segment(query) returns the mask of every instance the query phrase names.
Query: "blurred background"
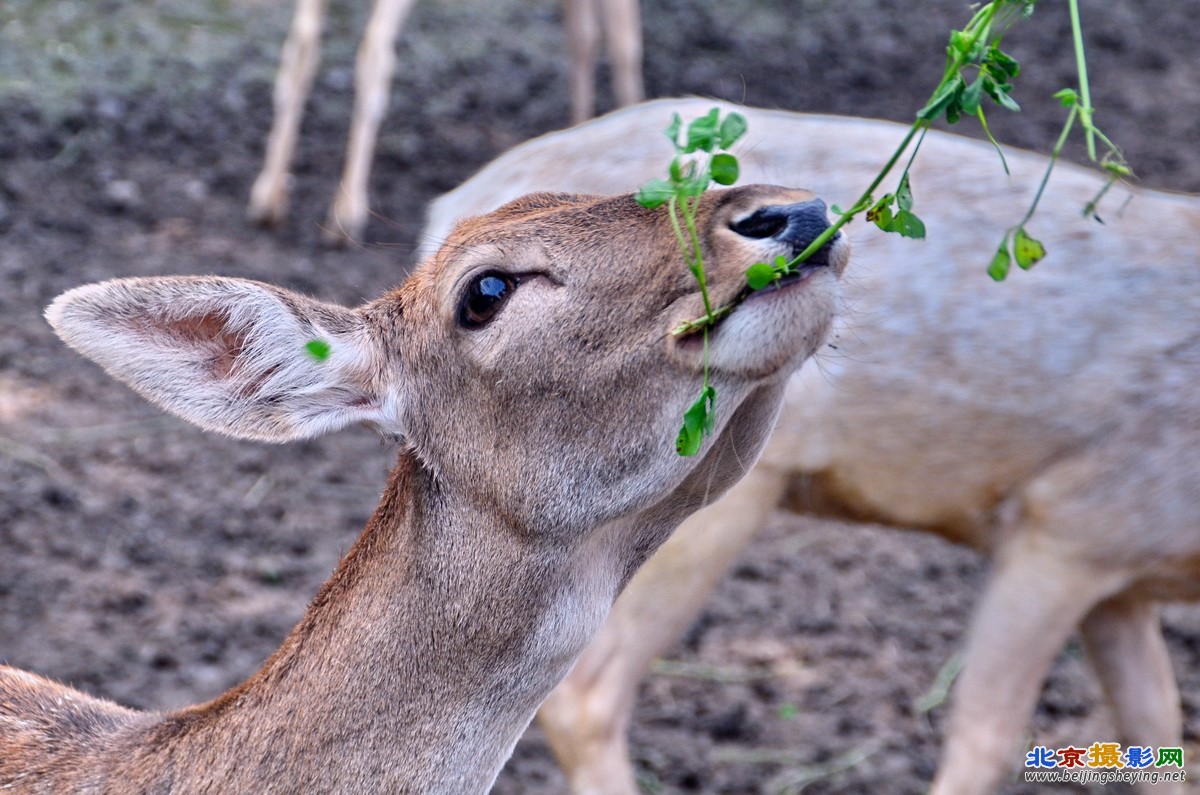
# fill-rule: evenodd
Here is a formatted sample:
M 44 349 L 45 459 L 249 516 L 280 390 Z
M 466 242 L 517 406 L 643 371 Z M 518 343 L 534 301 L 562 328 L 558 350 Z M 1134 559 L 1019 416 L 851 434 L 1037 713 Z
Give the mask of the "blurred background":
M 289 221 L 267 232 L 244 221 L 245 205 L 271 121 L 271 85 L 293 6 L 256 0 L 50 2 L 5 0 L 0 13 L 0 659 L 136 707 L 172 707 L 212 697 L 252 673 L 283 637 L 373 509 L 395 452 L 362 429 L 282 449 L 212 438 L 163 417 L 59 344 L 39 315 L 50 299 L 70 286 L 116 276 L 206 272 L 257 278 L 348 304 L 374 297 L 405 275 L 428 202 L 513 144 L 568 123 L 567 66 L 560 5 L 554 0 L 420 0 L 397 42 L 398 67 L 371 177 L 372 219 L 362 244 L 335 250 L 320 245 L 320 227 L 340 172 L 352 101 L 353 55 L 370 9 L 366 3 L 331 2 L 321 65 L 300 137 Z M 980 557 L 924 534 L 798 519 L 781 513 L 727 579 L 703 617 L 644 685 L 633 731 L 633 749 L 647 792 L 922 792 L 934 769 L 944 707 L 918 708 L 960 642 L 986 570 Z M 971 15 L 961 0 L 791 0 L 652 0 L 644 4 L 646 87 L 650 97 L 696 94 L 785 109 L 910 120 L 940 76 L 947 33 Z M 1187 0 L 1086 0 L 1082 3 L 1097 124 L 1118 143 L 1146 187 L 1200 191 L 1200 4 Z M 994 113 L 994 132 L 1006 144 L 1047 151 L 1063 119 L 1051 93 L 1074 82 L 1065 2 L 1042 0 L 1033 19 L 1010 32 L 1008 49 L 1026 67 L 1015 92 L 1022 114 Z M 1110 738 L 1110 717 L 1074 643 L 1056 663 L 1031 730 L 1050 747 Z M 1183 695 L 1187 752 L 1195 753 L 1200 724 L 1200 609 L 1178 605 L 1167 610 L 1167 633 Z M 497 784 L 500 793 L 562 793 L 563 781 L 534 728 Z M 612 106 L 602 66 L 601 111 Z M 981 269 L 994 241 L 981 243 Z

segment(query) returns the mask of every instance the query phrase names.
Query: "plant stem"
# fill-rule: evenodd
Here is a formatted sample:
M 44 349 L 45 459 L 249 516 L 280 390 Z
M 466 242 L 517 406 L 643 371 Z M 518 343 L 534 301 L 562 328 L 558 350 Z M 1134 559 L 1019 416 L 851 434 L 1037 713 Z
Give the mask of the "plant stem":
M 690 206 L 686 196 L 682 197 L 682 205 L 674 195 L 669 199 L 668 209 L 671 221 L 680 249 L 686 256 L 688 251 L 691 251 L 689 267 L 699 285 L 706 313 L 705 317 L 711 324 L 713 315 L 708 293 L 699 242 L 694 220 L 694 212 Z M 683 216 L 688 232 L 686 237 L 679 221 L 679 215 Z
M 1072 105 L 1065 124 L 1050 155 L 1049 162 L 1030 207 L 1022 220 L 1014 229 L 1024 226 L 1033 216 L 1039 203 L 1052 171 L 1061 153 L 1078 114 L 1082 112 L 1078 106 Z
M 806 260 L 827 243 L 856 215 L 869 207 L 872 195 L 896 164 L 918 132 L 929 126 L 929 121 L 917 120 L 910 128 L 907 134 L 873 182 L 850 209 L 840 216 L 836 222 L 825 230 L 794 258 L 788 264 L 789 269 Z M 726 304 L 714 310 L 709 307 L 707 294 L 702 281 L 701 286 L 706 308 L 706 316 L 692 321 L 685 322 L 673 330 L 672 334 L 677 337 L 686 336 L 700 329 L 706 330 L 719 320 L 726 316 L 745 299 L 746 295 L 739 295 Z
M 696 198 L 695 204 L 690 206 L 686 196 L 684 202 L 684 218 L 691 241 L 694 269 L 700 288 L 705 309 L 706 317 L 711 318 L 713 313 L 706 285 L 706 278 L 703 266 L 703 260 L 698 235 L 695 224 L 694 211 L 699 202 L 699 197 Z M 707 365 L 707 355 L 705 361 Z
M 918 118 L 910 127 L 905 137 L 873 181 L 849 210 L 839 216 L 837 220 L 787 264 L 790 269 L 805 261 L 826 244 L 853 218 L 870 207 L 873 195 L 906 151 L 915 136 L 931 127 L 931 120 Z M 705 300 L 706 317 L 683 323 L 671 332 L 676 336 L 685 336 L 701 329 L 706 330 L 728 314 L 745 299 L 746 295 L 741 294 L 714 311 L 708 304 L 708 297 L 701 280 L 702 294 Z M 989 35 L 999 6 L 1003 4 L 1002 0 L 987 4 L 976 13 L 963 31 L 972 35 L 971 44 L 963 51 L 970 51 L 978 40 Z M 949 81 L 953 80 L 966 63 L 962 51 L 955 51 L 948 60 L 942 80 L 930 96 L 930 103 Z M 695 256 L 699 256 L 698 243 L 693 237 Z M 677 233 L 682 239 L 682 232 L 677 229 Z M 688 228 L 694 234 L 694 225 Z M 686 247 L 681 240 L 681 247 Z
M 1069 6 L 1080 91 L 1080 116 L 1084 127 L 1089 160 L 1096 161 L 1095 133 L 1092 121 L 1093 109 L 1090 100 L 1090 94 L 1078 6 L 1078 0 L 1069 0 Z

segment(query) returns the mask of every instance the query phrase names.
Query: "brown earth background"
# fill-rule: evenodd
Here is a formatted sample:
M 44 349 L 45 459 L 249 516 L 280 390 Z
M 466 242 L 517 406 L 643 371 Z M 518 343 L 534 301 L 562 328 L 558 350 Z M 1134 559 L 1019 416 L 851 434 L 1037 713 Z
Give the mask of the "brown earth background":
M 362 429 L 285 448 L 241 443 L 202 434 L 156 412 L 56 341 L 39 312 L 56 294 L 78 284 L 116 276 L 208 272 L 262 279 L 344 303 L 372 298 L 405 275 L 426 204 L 506 148 L 567 122 L 566 72 L 560 8 L 553 0 L 420 2 L 398 44 L 399 66 L 371 182 L 374 218 L 364 245 L 333 252 L 319 246 L 319 225 L 336 185 L 351 102 L 353 50 L 368 12 L 366 3 L 333 4 L 324 59 L 299 146 L 291 221 L 271 233 L 248 227 L 242 212 L 270 121 L 271 81 L 292 5 L 245 0 L 135 2 L 6 0 L 0 7 L 0 659 L 136 707 L 173 707 L 211 697 L 251 674 L 283 637 L 372 510 L 395 452 Z M 912 793 L 924 791 L 933 770 L 946 707 L 916 708 L 960 642 L 986 572 L 980 557 L 921 533 L 808 521 L 782 513 L 735 567 L 699 621 L 643 686 L 631 741 L 646 792 L 760 793 Z M 651 97 L 693 93 L 773 107 L 910 120 L 940 74 L 946 32 L 970 15 L 965 2 L 646 0 L 646 82 Z M 1123 147 L 1145 186 L 1200 191 L 1200 4 L 1191 0 L 1085 0 L 1082 4 L 1098 124 Z M 1024 111 L 994 120 L 998 137 L 1016 146 L 1047 150 L 1063 118 L 1050 93 L 1073 82 L 1073 63 L 1064 1 L 1043 0 L 1032 20 L 1010 33 L 1011 52 L 1027 67 L 1015 95 Z M 1074 642 L 1054 664 L 1031 734 L 1050 746 L 1110 739 L 1109 714 Z M 1167 609 L 1166 630 L 1183 697 L 1188 753 L 1200 752 L 1200 609 L 1178 605 Z M 499 793 L 557 793 L 565 786 L 537 729 L 530 730 L 496 786 Z M 1004 792 L 1033 792 L 1013 780 Z

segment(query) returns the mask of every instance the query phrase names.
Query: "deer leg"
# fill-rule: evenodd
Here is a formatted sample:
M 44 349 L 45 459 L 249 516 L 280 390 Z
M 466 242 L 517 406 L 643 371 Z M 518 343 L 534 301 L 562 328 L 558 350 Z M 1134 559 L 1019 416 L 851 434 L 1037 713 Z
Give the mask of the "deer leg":
M 1099 604 L 1086 616 L 1081 626 L 1084 646 L 1112 707 L 1119 734 L 1126 744 L 1157 747 L 1182 747 L 1182 717 L 1179 693 L 1175 681 L 1167 648 L 1161 631 L 1157 605 L 1118 597 Z M 1180 783 L 1166 782 L 1155 785 L 1142 785 L 1145 791 L 1170 795 L 1183 791 Z
M 344 169 L 336 198 L 330 210 L 325 231 L 326 240 L 333 242 L 358 238 L 366 226 L 369 211 L 368 186 L 371 165 L 379 128 L 388 104 L 389 88 L 395 65 L 395 39 L 412 6 L 414 0 L 377 0 L 356 57 L 355 100 Z
M 1008 769 L 1023 761 L 1018 745 L 1022 731 L 1030 719 L 1048 669 L 1073 629 L 1093 606 L 1125 585 L 1123 574 L 1100 571 L 1070 557 L 1064 548 L 1026 526 L 1000 549 L 995 572 L 971 625 L 964 667 L 954 691 L 951 717 L 946 732 L 941 763 L 931 791 L 934 795 L 967 795 L 991 792 Z
M 605 33 L 612 72 L 613 85 L 617 106 L 624 106 L 640 102 L 644 97 L 642 65 L 642 34 L 640 16 L 639 0 L 601 0 L 604 17 Z
M 569 73 L 569 87 L 572 124 L 579 124 L 593 116 L 595 105 L 595 77 L 599 38 L 599 33 L 597 0 L 564 0 L 564 20 L 570 64 Z
M 726 569 L 765 522 L 783 494 L 784 478 L 779 471 L 759 464 L 718 502 L 689 518 L 631 580 L 601 630 L 570 673 L 542 705 L 538 716 L 552 749 L 567 775 L 575 795 L 632 795 L 638 792 L 627 746 L 627 730 L 639 682 L 649 670 L 651 663 L 676 641 L 695 619 Z
M 296 13 L 282 51 L 281 62 L 274 89 L 274 117 L 268 138 L 263 169 L 252 186 L 248 211 L 249 219 L 262 224 L 276 224 L 284 219 L 287 213 L 289 168 L 293 156 L 305 103 L 310 92 L 320 56 L 320 39 L 325 0 L 299 0 Z

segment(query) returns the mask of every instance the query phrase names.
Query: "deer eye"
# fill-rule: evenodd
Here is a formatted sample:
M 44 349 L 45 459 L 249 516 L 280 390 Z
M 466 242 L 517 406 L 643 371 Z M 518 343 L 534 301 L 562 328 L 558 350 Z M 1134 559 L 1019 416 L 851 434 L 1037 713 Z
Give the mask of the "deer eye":
M 519 280 L 508 274 L 497 272 L 486 272 L 475 277 L 469 284 L 460 301 L 458 316 L 459 325 L 465 328 L 478 328 L 492 321 L 516 288 Z

